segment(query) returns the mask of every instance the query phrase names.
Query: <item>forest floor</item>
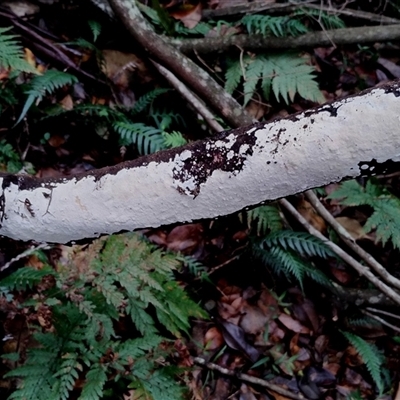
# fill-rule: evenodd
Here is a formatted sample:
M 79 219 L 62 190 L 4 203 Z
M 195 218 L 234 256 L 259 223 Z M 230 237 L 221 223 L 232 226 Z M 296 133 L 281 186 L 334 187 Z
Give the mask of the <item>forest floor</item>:
M 400 341 L 399 305 L 381 295 L 374 286 L 337 256 L 315 257 L 319 245 L 300 233 L 305 231 L 299 219 L 288 212 L 287 203 L 280 201 L 263 208 L 205 221 L 146 230 L 139 232 L 160 248 L 191 257 L 195 262 L 176 273 L 176 279 L 208 314 L 209 318 L 192 319 L 189 333 L 174 341 L 173 363 L 188 369 L 181 376 L 189 389 L 187 397 L 198 400 L 335 399 L 399 399 Z M 1 26 L 12 26 L 26 49 L 26 60 L 39 71 L 57 69 L 78 76 L 77 84 L 62 87 L 34 103 L 18 125 L 13 125 L 23 111 L 24 90 L 32 77 L 22 73 L 11 86 L 10 69 L 0 74 L 1 88 L 0 162 L 4 172 L 24 171 L 45 179 L 71 176 L 138 157 L 142 143 L 136 142 L 136 147 L 120 141 L 118 135 L 107 130 L 102 121 L 113 118 L 109 114 L 95 115 L 90 110 L 78 116 L 61 115 L 56 106 L 71 112 L 84 104 L 131 108 L 148 93 L 165 87 L 169 92 L 159 93 L 140 122 L 153 125 L 161 132 L 163 122 L 189 142 L 214 134 L 206 122 L 200 121 L 197 112 L 159 73 L 144 50 L 130 39 L 120 23 L 111 19 L 88 2 L 22 2 L 26 9 L 16 23 L 6 3 L 0 7 Z M 324 215 L 316 211 L 314 201 L 322 207 L 349 233 L 354 243 L 372 256 L 396 278 L 400 278 L 400 226 L 396 225 L 400 218 L 400 172 L 392 171 L 369 180 L 361 177 L 357 182 L 361 195 L 374 192 L 376 197 L 394 200 L 393 226 L 368 226 L 368 219 L 380 210 L 366 200 L 352 204 L 333 194 L 343 189 L 339 183 L 311 192 L 286 199 L 308 223 L 364 265 L 366 261 L 337 234 Z M 320 46 L 295 50 L 296 56 L 307 58 L 324 101 L 333 101 L 400 77 L 400 41 L 390 40 L 372 43 Z M 216 1 L 153 2 L 154 12 L 161 3 L 161 14 L 194 29 L 218 9 L 214 17 L 220 20 L 220 35 L 243 33 L 243 27 L 236 24 L 237 14 L 229 14 L 235 6 L 240 16 L 252 13 L 264 15 L 275 2 Z M 36 295 L 32 288 L 14 295 L 19 305 L 10 303 L 4 292 L 0 302 L 2 355 L 36 346 L 29 338 L 34 324 L 44 331 L 51 330 L 50 316 L 43 307 L 28 315 L 22 303 Z M 32 246 L 43 254 L 51 265 L 62 264 L 85 253 L 89 242 L 77 245 L 52 245 L 41 250 L 40 244 L 20 242 L 3 237 L 0 241 L 0 260 L 2 279 L 27 264 L 41 268 L 44 260 L 36 253 L 24 253 Z M 348 28 L 378 25 L 371 16 L 400 23 L 400 7 L 389 1 L 316 1 L 311 3 L 320 10 L 336 10 Z M 255 89 L 245 108 L 256 119 L 267 121 L 308 109 L 319 103 L 290 93 L 287 101 L 272 96 L 266 100 L 260 90 Z M 192 59 L 218 79 L 223 79 L 223 73 L 239 50 L 221 53 L 197 54 Z M 10 360 L 5 359 L 0 369 L 0 397 L 5 398 L 13 393 L 15 381 L 1 376 L 10 370 Z M 237 86 L 234 96 L 243 103 L 244 90 L 242 84 Z M 327 29 L 317 14 L 312 14 L 320 32 Z M 135 390 L 126 390 L 124 399 L 135 399 Z M 256 255 L 255 243 L 270 253 Z M 243 52 L 242 61 L 256 56 L 251 52 Z M 118 331 L 125 332 L 124 320 L 119 320 Z M 296 9 L 279 13 L 292 18 Z M 327 280 L 318 282 L 318 271 L 322 271 Z M 386 238 L 380 231 L 393 229 Z M 41 282 L 37 296 L 48 283 Z M 160 17 L 162 30 L 168 26 Z M 14 96 L 20 103 L 8 100 Z M 70 398 L 79 397 L 74 391 Z

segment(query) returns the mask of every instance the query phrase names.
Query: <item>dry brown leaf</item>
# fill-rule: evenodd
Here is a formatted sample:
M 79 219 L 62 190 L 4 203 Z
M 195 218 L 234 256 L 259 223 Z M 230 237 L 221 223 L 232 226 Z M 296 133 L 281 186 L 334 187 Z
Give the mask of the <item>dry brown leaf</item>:
M 303 199 L 302 199 L 298 205 L 297 204 L 297 209 L 300 214 L 307 220 L 307 222 L 311 224 L 314 228 L 323 233 L 326 231 L 326 224 L 324 220 L 321 216 L 319 216 L 310 203 Z
M 173 18 L 179 20 L 183 23 L 185 27 L 189 29 L 193 29 L 201 20 L 202 16 L 202 4 L 198 3 L 197 5 L 192 5 L 188 4 L 169 14 L 173 17 Z
M 246 333 L 253 335 L 257 335 L 263 332 L 269 319 L 269 316 L 265 315 L 259 307 L 252 306 L 245 302 L 242 309 L 242 316 L 239 324 Z
M 104 62 L 102 65 L 102 72 L 115 84 L 124 89 L 128 89 L 133 75 L 137 76 L 141 82 L 146 83 L 153 79 L 144 62 L 139 57 L 134 54 L 121 52 L 116 50 L 107 49 L 102 51 Z
M 205 349 L 208 350 L 215 350 L 219 348 L 223 345 L 224 341 L 222 334 L 218 328 L 216 327 L 212 327 L 207 331 L 205 335 L 204 340 Z
M 73 100 L 71 96 L 72 95 L 67 95 L 59 102 L 63 109 L 68 111 L 72 110 L 74 105 Z
M 303 326 L 300 322 L 294 319 L 290 316 L 286 314 L 282 313 L 278 318 L 281 323 L 287 328 L 292 331 L 298 333 L 302 333 L 306 334 L 310 333 L 310 331 L 307 327 Z
M 203 236 L 203 226 L 200 224 L 189 224 L 185 225 L 181 225 L 177 226 L 168 234 L 167 239 L 167 246 L 170 250 L 184 253 L 185 254 L 193 254 L 198 249 L 203 247 L 204 243 Z
M 360 223 L 355 219 L 343 216 L 344 217 L 338 217 L 334 219 L 339 223 L 339 224 L 345 228 L 355 241 L 356 240 L 361 239 L 366 237 L 366 235 Z

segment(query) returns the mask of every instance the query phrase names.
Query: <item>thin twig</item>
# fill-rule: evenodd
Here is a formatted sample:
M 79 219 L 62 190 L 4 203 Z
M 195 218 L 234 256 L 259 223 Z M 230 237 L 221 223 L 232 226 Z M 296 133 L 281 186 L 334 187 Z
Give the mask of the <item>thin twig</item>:
M 141 13 L 137 2 L 130 0 L 109 0 L 111 6 L 116 14 L 132 36 L 136 39 L 139 44 L 147 50 L 151 57 L 171 71 L 189 87 L 192 91 L 209 104 L 213 109 L 218 111 L 221 115 L 230 125 L 237 126 L 244 126 L 252 124 L 254 120 L 240 105 L 236 100 L 223 89 L 213 78 L 190 59 L 168 43 L 159 35 L 154 30 Z
M 362 313 L 377 321 L 386 326 L 394 330 L 395 331 L 400 333 L 400 328 L 388 322 L 382 318 L 379 317 L 374 314 L 369 312 L 365 310 L 361 310 Z
M 214 116 L 199 98 L 190 91 L 185 84 L 180 81 L 174 74 L 164 67 L 154 61 L 152 61 L 153 64 L 159 72 L 159 73 L 165 77 L 168 81 L 191 105 L 204 119 L 209 126 L 216 132 L 220 132 L 224 130 L 221 124 L 217 121 L 216 121 Z
M 352 251 L 353 251 L 380 276 L 389 284 L 398 289 L 400 289 L 400 280 L 396 278 L 392 275 L 376 260 L 367 252 L 358 245 L 350 234 L 342 225 L 338 223 L 329 211 L 325 208 L 312 189 L 304 193 L 307 199 L 322 218 L 329 224 Z
M 8 268 L 15 262 L 20 260 L 21 259 L 29 256 L 35 252 L 41 249 L 45 249 L 50 248 L 49 244 L 44 242 L 45 243 L 40 243 L 39 245 L 31 247 L 10 260 L 0 268 L 0 272 L 2 272 Z
M 396 319 L 400 320 L 400 316 L 396 314 L 392 313 L 382 310 L 370 307 L 366 307 L 366 310 L 371 312 L 374 313 L 379 313 L 393 318 Z
M 397 304 L 400 305 L 400 296 L 397 292 L 380 280 L 371 272 L 369 268 L 361 264 L 333 242 L 329 241 L 324 235 L 316 229 L 296 210 L 294 206 L 285 199 L 281 199 L 279 202 L 309 233 L 319 238 L 337 255 L 341 258 L 361 275 L 365 277 L 379 289 L 383 293 L 390 298 Z
M 198 357 L 194 357 L 194 363 L 200 366 L 205 367 L 211 370 L 217 371 L 222 374 L 227 376 L 234 377 L 242 381 L 264 387 L 270 390 L 288 398 L 296 400 L 308 400 L 307 398 L 301 395 L 297 395 L 277 385 L 269 383 L 268 381 L 246 374 L 237 372 L 231 370 L 210 362 L 208 362 L 202 358 Z

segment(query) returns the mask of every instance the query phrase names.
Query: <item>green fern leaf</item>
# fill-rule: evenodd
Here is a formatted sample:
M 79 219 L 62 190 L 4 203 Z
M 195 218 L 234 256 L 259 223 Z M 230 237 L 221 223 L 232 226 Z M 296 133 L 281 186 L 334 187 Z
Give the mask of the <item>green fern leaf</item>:
M 239 60 L 232 61 L 232 60 L 228 62 L 228 67 L 225 74 L 225 89 L 229 94 L 233 94 L 234 91 L 238 86 L 240 82 L 243 75 L 242 65 Z
M 295 232 L 288 230 L 282 230 L 268 235 L 263 241 L 263 245 L 266 246 L 271 247 L 279 245 L 285 250 L 290 249 L 298 253 L 303 256 L 307 256 L 312 257 L 317 256 L 323 258 L 334 257 L 335 255 L 331 249 L 321 240 L 310 234 L 303 232 Z
M 177 124 L 181 124 L 184 126 L 186 126 L 185 122 L 181 114 L 172 112 L 168 110 L 164 109 L 158 110 L 152 109 L 149 114 L 149 115 L 154 121 L 155 126 L 162 131 L 166 131 L 170 128 L 173 123 Z
M 103 388 L 107 380 L 107 376 L 104 369 L 101 365 L 96 365 L 90 369 L 86 375 L 86 381 L 81 394 L 79 398 L 81 400 L 97 400 L 103 398 Z
M 249 34 L 262 34 L 263 36 L 267 36 L 271 34 L 278 37 L 281 37 L 290 35 L 295 36 L 306 33 L 308 30 L 306 26 L 298 19 L 294 19 L 287 16 L 273 16 L 256 14 L 254 15 L 247 15 L 242 18 L 240 22 L 244 25 Z
M 32 66 L 24 59 L 24 55 L 23 48 L 17 40 L 18 36 L 7 33 L 13 28 L 11 27 L 6 27 L 4 28 L 0 28 L 0 67 L 6 69 L 10 69 L 14 71 L 31 73 L 38 74 L 38 71 Z
M 284 54 L 278 54 L 272 55 L 267 58 L 267 62 L 271 63 L 274 74 L 272 81 L 272 88 L 275 96 L 279 101 L 280 95 L 288 105 L 290 99 L 292 102 L 296 93 L 298 93 L 304 98 L 308 100 L 322 102 L 324 101 L 322 94 L 319 90 L 312 74 L 314 70 L 312 67 L 305 64 L 305 60 L 291 53 Z
M 95 43 L 100 34 L 102 29 L 102 26 L 98 21 L 94 20 L 88 20 L 88 24 L 91 30 L 93 36 L 93 40 Z
M 138 359 L 146 354 L 146 353 L 155 349 L 161 344 L 162 340 L 159 336 L 151 334 L 146 334 L 143 338 L 131 339 L 127 340 L 119 345 L 117 349 L 119 356 L 123 359 L 129 360 L 131 358 Z
M 268 100 L 270 96 L 271 88 L 278 102 L 281 98 L 289 105 L 289 101 L 294 101 L 295 95 L 298 94 L 304 98 L 316 102 L 326 101 L 319 90 L 318 85 L 313 76 L 314 68 L 306 64 L 308 60 L 292 53 L 288 53 L 278 54 L 258 55 L 254 58 L 244 57 L 241 62 L 237 61 L 231 64 L 226 73 L 226 79 L 225 88 L 230 94 L 239 86 L 241 75 L 244 79 L 244 89 L 245 95 L 244 104 L 246 104 L 254 94 L 258 82 L 261 78 L 261 87 L 266 98 Z
M 79 377 L 78 371 L 82 371 L 82 366 L 77 360 L 78 356 L 79 355 L 75 354 L 68 353 L 62 356 L 63 360 L 60 365 L 59 369 L 53 376 L 56 380 L 56 382 L 52 389 L 53 393 L 53 398 L 63 400 L 67 400 L 69 397 L 69 392 L 73 390 L 76 381 Z
M 356 335 L 352 334 L 348 332 L 340 331 L 350 343 L 357 351 L 363 360 L 369 372 L 377 387 L 380 394 L 382 394 L 384 389 L 384 383 L 382 377 L 382 371 L 384 360 L 376 346 L 367 342 L 360 337 Z
M 180 399 L 184 398 L 184 389 L 180 385 L 176 385 L 171 378 L 177 369 L 165 367 L 167 368 L 160 369 L 154 372 L 148 379 L 143 381 L 144 387 L 151 396 L 151 400 L 173 400 Z
M 346 28 L 345 24 L 341 18 L 337 14 L 335 15 L 334 13 L 330 14 L 326 12 L 321 12 L 321 10 L 311 9 L 306 8 L 305 6 L 300 9 L 295 11 L 293 15 L 296 18 L 292 20 L 297 21 L 297 18 L 308 17 L 311 22 L 317 20 L 322 27 L 327 30 Z
M 256 89 L 257 84 L 262 74 L 263 69 L 265 61 L 264 57 L 257 57 L 246 64 L 246 69 L 244 83 L 244 106 L 246 105 L 253 95 Z
M 164 140 L 164 144 L 166 148 L 173 148 L 182 146 L 188 143 L 181 133 L 177 131 L 173 131 L 173 132 L 168 133 L 163 131 L 162 135 Z
M 303 290 L 303 283 L 305 274 L 304 261 L 298 256 L 291 252 L 286 251 L 278 247 L 276 247 L 267 252 L 264 259 L 271 268 L 277 273 L 283 273 L 287 276 L 293 276 L 299 283 L 302 290 Z
M 135 144 L 141 154 L 146 154 L 153 153 L 165 148 L 165 142 L 160 129 L 148 126 L 142 123 L 135 123 L 119 121 L 113 124 L 113 128 L 121 136 L 121 144 L 124 145 Z
M 200 21 L 194 28 L 189 29 L 184 26 L 181 21 L 177 21 L 175 24 L 175 31 L 177 35 L 181 36 L 188 36 L 199 35 L 203 37 L 207 35 L 210 31 L 212 29 L 212 25 L 211 24 Z
M 365 189 L 355 181 L 348 181 L 341 184 L 339 188 L 328 196 L 329 199 L 334 199 L 339 200 L 340 204 L 351 206 L 368 205 L 374 210 L 372 214 L 368 219 L 363 228 L 366 233 L 376 229 L 377 240 L 381 240 L 383 244 L 390 240 L 396 248 L 400 249 L 400 200 L 394 196 L 381 186 L 371 181 L 368 182 Z
M 146 304 L 138 299 L 130 299 L 127 309 L 127 313 L 131 316 L 132 320 L 135 325 L 136 329 L 143 335 L 148 334 L 146 335 L 151 335 L 156 333 L 158 329 L 155 328 L 154 321 L 151 317 L 146 311 Z
M 19 124 L 25 116 L 34 102 L 41 101 L 46 94 L 51 94 L 57 89 L 61 88 L 67 85 L 71 85 L 77 83 L 78 81 L 76 77 L 67 73 L 55 70 L 48 70 L 44 75 L 38 76 L 32 79 L 26 92 L 28 96 L 26 100 L 21 113 L 15 125 Z
M 248 228 L 250 228 L 255 221 L 256 225 L 256 229 L 257 235 L 262 235 L 266 234 L 268 230 L 273 232 L 282 230 L 282 219 L 279 212 L 278 208 L 275 206 L 269 205 L 267 206 L 260 206 L 246 212 Z
M 37 284 L 46 276 L 55 274 L 53 269 L 49 266 L 44 266 L 42 269 L 38 270 L 32 267 L 24 267 L 20 268 L 12 274 L 5 278 L 0 281 L 0 287 L 6 288 L 10 290 L 17 290 L 19 291 L 28 289 L 26 288 L 31 288 Z
M 155 99 L 161 95 L 171 90 L 169 89 L 159 88 L 148 92 L 144 95 L 139 98 L 135 103 L 131 111 L 130 111 L 133 116 L 134 116 L 144 111 L 153 103 Z

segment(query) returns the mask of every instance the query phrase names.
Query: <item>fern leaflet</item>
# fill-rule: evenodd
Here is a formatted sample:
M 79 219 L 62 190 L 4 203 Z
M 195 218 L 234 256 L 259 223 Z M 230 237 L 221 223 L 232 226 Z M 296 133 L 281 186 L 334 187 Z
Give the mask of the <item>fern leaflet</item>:
M 253 223 L 255 223 L 256 231 L 257 235 L 265 235 L 269 229 L 271 232 L 280 231 L 282 228 L 282 220 L 280 215 L 279 210 L 276 206 L 270 205 L 265 206 L 260 206 L 255 208 L 251 210 L 246 211 L 246 216 L 248 228 L 252 227 Z
M 20 268 L 11 275 L 5 278 L 0 281 L 0 287 L 6 288 L 10 290 L 19 290 L 17 291 L 25 290 L 32 287 L 37 284 L 42 280 L 44 276 L 54 275 L 54 270 L 48 266 L 44 266 L 43 268 L 38 270 L 31 267 L 26 267 Z
M 351 333 L 342 331 L 341 332 L 343 335 L 357 351 L 363 360 L 369 372 L 377 387 L 380 395 L 382 394 L 384 389 L 384 383 L 382 377 L 382 372 L 384 360 L 376 346 L 367 342 L 360 337 Z
M 28 96 L 26 100 L 21 113 L 15 125 L 19 124 L 25 116 L 35 101 L 41 101 L 45 95 L 53 93 L 56 89 L 61 88 L 67 85 L 71 85 L 77 83 L 78 81 L 76 77 L 67 73 L 55 70 L 48 70 L 44 75 L 35 77 L 32 79 L 26 92 Z
M 93 41 L 96 42 L 96 41 L 99 36 L 101 32 L 102 28 L 101 24 L 98 21 L 94 20 L 88 20 L 88 24 L 91 30 L 93 37 Z
M 323 242 L 309 234 L 301 232 L 294 232 L 285 230 L 272 233 L 262 240 L 254 243 L 253 248 L 254 254 L 260 258 L 265 264 L 270 266 L 277 274 L 283 274 L 288 277 L 294 277 L 299 283 L 303 290 L 304 280 L 305 276 L 324 286 L 330 286 L 331 282 L 322 271 L 317 270 L 308 262 L 303 257 L 310 257 L 317 256 L 322 258 L 326 258 L 334 254 Z
M 142 123 L 135 123 L 119 121 L 113 124 L 113 128 L 121 136 L 121 144 L 124 145 L 135 144 L 140 154 L 148 154 L 156 152 L 166 147 L 162 132 L 160 129 L 146 125 Z
M 295 36 L 308 32 L 307 28 L 299 19 L 295 19 L 288 16 L 272 16 L 255 14 L 257 15 L 247 15 L 242 18 L 240 22 L 245 26 L 249 34 L 261 34 L 266 36 L 272 33 L 275 36 L 279 37 L 291 35 Z
M 387 191 L 386 189 L 371 181 L 367 182 L 365 189 L 359 184 L 355 180 L 342 183 L 339 188 L 328 196 L 329 199 L 334 199 L 339 200 L 340 204 L 351 206 L 368 205 L 374 210 L 372 214 L 368 219 L 363 228 L 366 233 L 376 229 L 377 238 L 385 244 L 390 240 L 395 248 L 400 249 L 400 200 Z
M 177 131 L 174 131 L 169 133 L 165 132 L 161 133 L 164 140 L 164 144 L 166 148 L 170 148 L 179 147 L 184 145 L 188 143 L 181 133 Z
M 139 98 L 135 103 L 131 111 L 130 111 L 132 115 L 136 115 L 146 110 L 152 103 L 156 98 L 165 93 L 169 91 L 170 89 L 159 88 L 148 92 L 144 95 Z
M 7 27 L 3 28 L 0 28 L 0 68 L 10 69 L 15 71 L 32 73 L 36 74 L 38 73 L 35 68 L 28 63 L 24 58 L 23 48 L 17 40 L 18 36 L 8 33 L 13 27 Z
M 103 388 L 107 380 L 107 376 L 104 368 L 100 365 L 94 365 L 88 372 L 86 375 L 86 382 L 82 390 L 81 396 L 78 398 L 81 400 L 97 400 L 103 398 Z
M 248 102 L 254 94 L 258 83 L 260 81 L 264 96 L 269 100 L 271 88 L 278 102 L 281 96 L 287 105 L 289 100 L 293 102 L 294 98 L 297 93 L 304 98 L 316 102 L 323 102 L 324 98 L 322 94 L 319 90 L 318 85 L 313 76 L 314 68 L 306 64 L 307 60 L 291 53 L 285 53 L 283 54 L 271 54 L 267 56 L 258 55 L 255 59 L 248 56 L 244 57 L 242 61 L 238 60 L 230 66 L 226 72 L 226 89 L 231 93 L 236 89 L 243 75 L 244 81 L 244 90 L 245 96 L 244 105 Z
M 281 231 L 268 235 L 263 241 L 264 245 L 271 247 L 279 245 L 286 250 L 290 249 L 297 252 L 302 256 L 312 257 L 317 256 L 322 258 L 335 257 L 335 255 L 331 249 L 321 240 L 310 234 L 303 232 L 296 232 L 288 230 L 281 230 Z

